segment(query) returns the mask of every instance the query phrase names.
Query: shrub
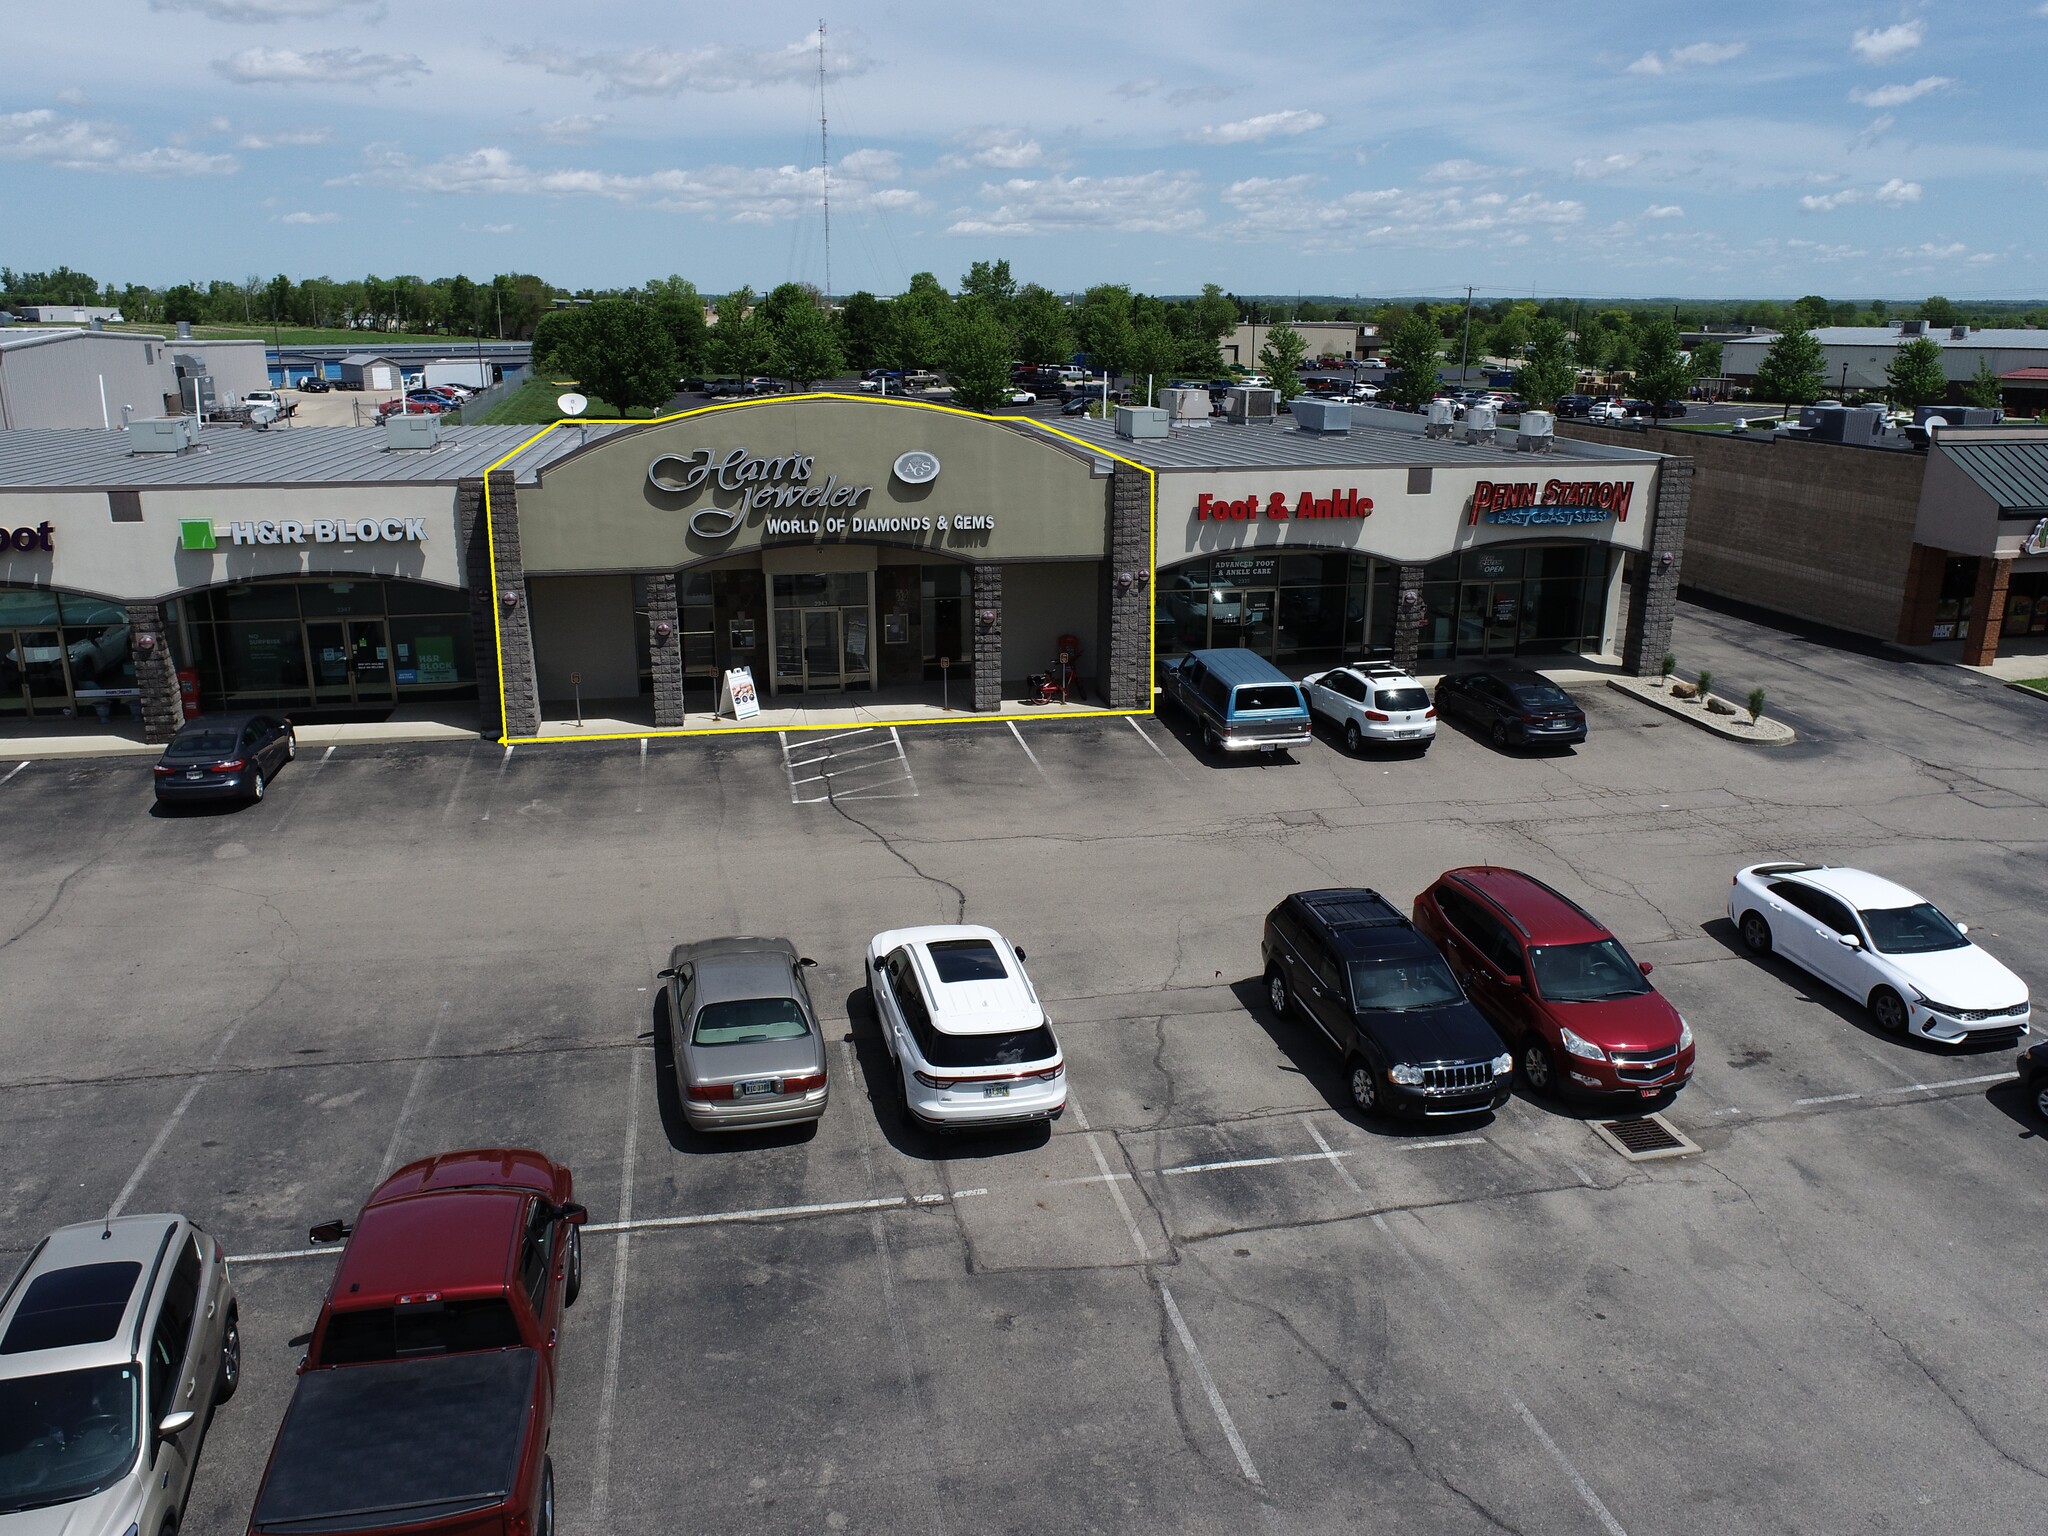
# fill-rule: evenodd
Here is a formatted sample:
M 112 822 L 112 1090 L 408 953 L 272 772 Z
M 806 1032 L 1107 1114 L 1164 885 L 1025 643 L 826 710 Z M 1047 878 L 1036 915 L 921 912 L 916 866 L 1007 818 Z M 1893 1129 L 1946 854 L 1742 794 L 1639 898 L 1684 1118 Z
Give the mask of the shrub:
M 1759 719 L 1764 711 L 1766 697 L 1766 690 L 1759 686 L 1750 690 L 1745 701 L 1753 724 Z
M 1676 658 L 1673 653 L 1667 652 L 1661 657 L 1660 668 L 1660 674 L 1667 684 L 1676 666 Z
M 1709 670 L 1703 669 L 1698 672 L 1695 685 L 1698 696 L 1704 699 L 1710 694 L 1714 674 Z

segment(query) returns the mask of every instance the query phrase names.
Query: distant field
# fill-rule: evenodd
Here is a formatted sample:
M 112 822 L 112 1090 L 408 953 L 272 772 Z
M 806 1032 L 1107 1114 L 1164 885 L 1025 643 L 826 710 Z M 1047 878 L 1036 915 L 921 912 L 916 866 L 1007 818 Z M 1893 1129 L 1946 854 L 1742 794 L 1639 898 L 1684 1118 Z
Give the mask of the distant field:
M 468 424 L 517 424 L 546 425 L 563 417 L 557 403 L 559 397 L 575 388 L 574 382 L 534 378 L 484 412 L 462 418 Z M 591 397 L 581 419 L 622 419 L 621 413 L 605 402 Z M 660 413 L 656 410 L 633 408 L 623 413 L 624 419 L 647 419 Z

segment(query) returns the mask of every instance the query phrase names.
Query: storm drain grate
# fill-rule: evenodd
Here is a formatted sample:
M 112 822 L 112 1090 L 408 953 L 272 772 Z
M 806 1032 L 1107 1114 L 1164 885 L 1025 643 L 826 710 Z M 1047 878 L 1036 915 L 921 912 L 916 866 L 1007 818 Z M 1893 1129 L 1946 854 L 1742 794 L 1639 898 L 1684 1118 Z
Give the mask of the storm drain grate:
M 1698 1146 L 1673 1127 L 1659 1113 L 1591 1122 L 1593 1131 L 1614 1150 L 1631 1162 L 1686 1155 L 1700 1151 Z

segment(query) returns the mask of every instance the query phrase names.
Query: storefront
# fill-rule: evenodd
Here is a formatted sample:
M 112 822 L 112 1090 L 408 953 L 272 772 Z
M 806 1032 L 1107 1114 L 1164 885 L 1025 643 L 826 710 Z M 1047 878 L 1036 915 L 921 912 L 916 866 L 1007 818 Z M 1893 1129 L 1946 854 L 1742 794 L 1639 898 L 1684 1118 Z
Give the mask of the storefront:
M 1930 446 L 1916 519 L 1897 638 L 1908 645 L 1961 641 L 1966 664 L 1987 665 L 2012 643 L 2048 638 L 2048 431 L 2023 426 L 1943 431 Z

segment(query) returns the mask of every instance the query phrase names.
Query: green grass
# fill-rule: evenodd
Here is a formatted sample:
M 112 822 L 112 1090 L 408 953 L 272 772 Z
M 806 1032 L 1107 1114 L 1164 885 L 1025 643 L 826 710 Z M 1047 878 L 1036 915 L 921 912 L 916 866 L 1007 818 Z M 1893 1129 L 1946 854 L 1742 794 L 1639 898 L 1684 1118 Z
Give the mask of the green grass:
M 2048 677 L 2018 680 L 2019 686 L 2048 695 Z
M 461 416 L 467 424 L 547 425 L 563 418 L 557 403 L 559 396 L 576 388 L 573 382 L 537 377 L 530 379 L 510 395 L 478 414 Z M 622 413 L 603 401 L 591 398 L 581 419 L 604 420 L 622 420 Z M 655 409 L 631 408 L 623 413 L 623 419 L 647 419 L 660 413 Z

